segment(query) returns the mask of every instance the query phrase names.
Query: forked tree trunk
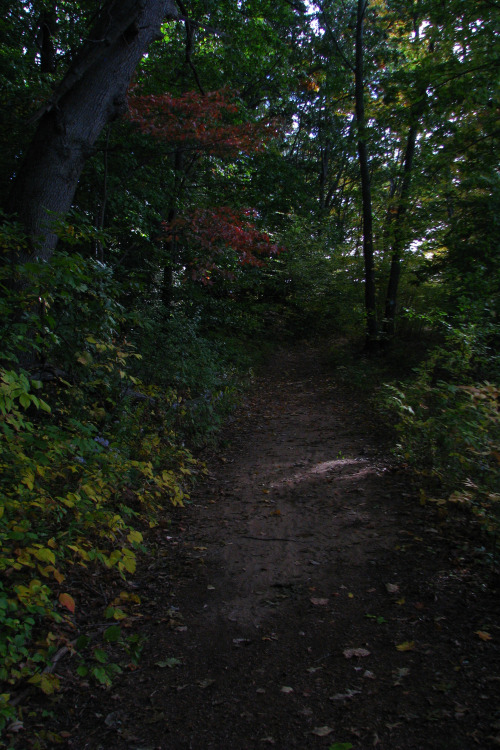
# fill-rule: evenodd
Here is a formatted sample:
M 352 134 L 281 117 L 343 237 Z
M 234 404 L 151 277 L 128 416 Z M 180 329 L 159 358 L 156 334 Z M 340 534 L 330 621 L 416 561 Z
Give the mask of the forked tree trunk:
M 178 14 L 173 0 L 107 0 L 92 30 L 76 55 L 68 71 L 50 100 L 36 115 L 39 122 L 33 139 L 24 156 L 22 165 L 14 180 L 6 207 L 7 212 L 16 214 L 31 241 L 30 251 L 18 260 L 24 261 L 35 257 L 49 259 L 58 241 L 53 229 L 53 220 L 63 218 L 71 207 L 83 166 L 105 124 L 121 113 L 126 105 L 126 92 L 135 69 L 151 41 L 158 37 L 161 24 L 166 18 L 176 18 Z

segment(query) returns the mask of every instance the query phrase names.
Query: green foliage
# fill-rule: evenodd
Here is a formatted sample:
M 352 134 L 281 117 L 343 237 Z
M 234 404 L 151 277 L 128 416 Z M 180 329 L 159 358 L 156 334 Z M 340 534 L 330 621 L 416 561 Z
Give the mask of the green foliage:
M 71 570 L 75 568 L 105 568 L 124 578 L 135 573 L 137 551 L 143 549 L 143 534 L 139 529 L 153 527 L 166 502 L 182 506 L 196 463 L 173 431 L 169 415 L 177 396 L 171 391 L 144 385 L 131 373 L 131 364 L 138 356 L 121 331 L 125 322 L 110 269 L 63 249 L 48 263 L 4 264 L 0 273 L 3 289 L 3 361 L 0 371 L 0 565 L 3 581 L 0 587 L 0 677 L 12 694 L 27 680 L 49 695 L 58 689 L 59 679 L 46 669 L 58 644 L 66 640 L 61 626 L 78 620 L 78 591 L 72 590 Z M 93 651 L 91 673 L 100 684 L 109 685 L 118 668 L 98 648 Z M 13 243 L 23 243 L 14 226 L 6 225 L 2 233 L 7 258 Z M 1 709 L 4 723 L 16 715 L 5 693 Z M 141 648 L 132 642 L 126 645 L 132 659 L 137 658 Z M 119 620 L 121 609 L 115 606 L 110 616 Z M 75 231 L 70 224 L 65 229 L 71 238 Z M 104 636 L 110 642 L 113 625 Z
M 416 377 L 404 386 L 386 386 L 386 404 L 400 418 L 397 427 L 399 435 L 398 455 L 428 480 L 438 483 L 439 493 L 444 499 L 435 500 L 444 513 L 447 502 L 461 505 L 472 512 L 483 528 L 497 536 L 500 526 L 500 497 L 498 493 L 500 466 L 499 371 L 498 354 L 491 351 L 492 325 L 488 328 L 470 324 L 463 324 L 459 327 L 448 327 L 447 335 L 442 345 L 435 348 L 416 372 Z M 491 378 L 478 381 L 478 376 Z
M 200 447 L 214 441 L 224 419 L 233 408 L 240 392 L 243 373 L 251 367 L 251 358 L 243 357 L 246 329 L 252 316 L 247 316 L 245 323 L 239 321 L 237 306 L 229 300 L 213 300 L 205 301 L 201 312 L 190 310 L 190 314 L 177 310 L 170 314 L 162 308 L 155 312 L 141 315 L 141 327 L 136 335 L 141 347 L 142 357 L 136 364 L 136 370 L 141 379 L 147 382 L 154 378 L 158 385 L 153 394 L 157 407 L 163 409 L 165 422 L 191 447 Z M 242 340 L 236 341 L 235 328 L 239 330 Z M 165 403 L 165 394 L 169 394 L 169 401 Z M 228 336 L 233 336 L 233 345 Z

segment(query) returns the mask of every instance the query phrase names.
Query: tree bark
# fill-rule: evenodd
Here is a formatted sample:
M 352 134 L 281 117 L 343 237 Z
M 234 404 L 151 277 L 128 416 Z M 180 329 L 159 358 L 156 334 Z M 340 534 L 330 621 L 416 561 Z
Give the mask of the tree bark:
M 49 259 L 57 243 L 57 238 L 53 230 L 54 220 L 64 218 L 71 206 L 83 166 L 105 124 L 123 112 L 126 106 L 126 92 L 135 69 L 151 41 L 157 37 L 164 18 L 176 18 L 178 14 L 173 0 L 107 0 L 91 32 L 77 53 L 68 71 L 51 98 L 35 116 L 39 121 L 34 137 L 24 156 L 23 162 L 15 178 L 5 207 L 8 213 L 16 214 L 31 242 L 30 251 L 18 259 L 22 262 L 34 258 Z
M 367 328 L 367 348 L 372 348 L 376 345 L 378 330 L 376 308 L 373 231 L 371 187 L 370 180 L 368 156 L 366 141 L 366 122 L 364 102 L 364 66 L 363 29 L 368 0 L 358 0 L 357 7 L 356 39 L 355 50 L 356 54 L 355 67 L 355 107 L 358 135 L 357 148 L 361 182 L 363 225 L 363 250 L 365 273 L 365 304 Z

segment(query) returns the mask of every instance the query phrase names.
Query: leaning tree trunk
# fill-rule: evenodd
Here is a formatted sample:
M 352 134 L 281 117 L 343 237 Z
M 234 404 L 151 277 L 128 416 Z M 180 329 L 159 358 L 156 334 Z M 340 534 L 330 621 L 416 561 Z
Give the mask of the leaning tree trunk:
M 358 0 L 357 9 L 356 41 L 355 84 L 355 107 L 358 136 L 357 147 L 361 181 L 363 224 L 363 250 L 365 270 L 365 304 L 367 328 L 367 348 L 374 348 L 377 343 L 378 328 L 377 323 L 374 260 L 373 227 L 371 190 L 367 148 L 366 141 L 366 122 L 364 102 L 364 63 L 363 32 L 364 18 L 369 0 Z
M 161 24 L 164 19 L 178 17 L 173 0 L 107 0 L 91 32 L 77 53 L 68 71 L 51 98 L 35 116 L 39 121 L 34 137 L 24 156 L 22 165 L 14 181 L 6 206 L 7 212 L 16 214 L 31 241 L 29 253 L 18 259 L 24 261 L 34 257 L 49 259 L 56 245 L 57 238 L 53 230 L 53 221 L 65 216 L 70 209 L 81 172 L 95 142 L 106 123 L 124 111 L 126 104 L 126 92 L 135 69 L 151 41 L 158 37 Z

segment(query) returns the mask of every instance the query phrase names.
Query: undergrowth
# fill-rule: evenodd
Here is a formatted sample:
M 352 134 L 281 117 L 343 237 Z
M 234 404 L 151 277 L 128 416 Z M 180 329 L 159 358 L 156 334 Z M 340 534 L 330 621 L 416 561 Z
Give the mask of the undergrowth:
M 495 344 L 498 339 L 498 329 L 495 323 L 479 326 L 469 322 L 451 324 L 443 320 L 444 333 L 441 343 L 433 348 L 411 376 L 400 382 L 385 385 L 383 404 L 389 419 L 395 418 L 398 438 L 396 452 L 400 459 L 414 469 L 421 482 L 421 500 L 436 505 L 440 516 L 445 518 L 452 507 L 459 507 L 492 538 L 492 549 L 496 548 L 500 533 L 500 451 L 499 384 L 500 364 Z
M 91 576 L 100 571 L 125 580 L 135 574 L 139 553 L 147 553 L 144 535 L 168 514 L 168 505 L 183 505 L 193 481 L 205 469 L 191 451 L 209 441 L 238 396 L 238 375 L 229 355 L 224 358 L 208 345 L 196 324 L 180 320 L 148 329 L 145 321 L 142 338 L 130 336 L 134 324 L 119 305 L 120 291 L 109 267 L 76 251 L 96 235 L 85 225 L 67 224 L 60 226 L 60 248 L 49 263 L 36 261 L 17 266 L 10 261 L 11 251 L 27 245 L 17 226 L 5 221 L 0 233 L 4 262 L 0 272 L 1 303 L 0 422 L 0 674 L 3 686 L 0 696 L 0 733 L 8 746 L 23 728 L 27 687 L 53 697 L 62 688 L 58 663 L 63 652 L 72 654 L 77 675 L 106 688 L 120 670 L 120 658 L 110 654 L 119 651 L 132 663 L 139 658 L 141 646 L 135 635 L 127 636 L 121 625 L 131 611 L 140 607 L 140 596 L 125 589 L 102 613 L 103 627 L 79 632 L 79 581 L 83 570 Z

